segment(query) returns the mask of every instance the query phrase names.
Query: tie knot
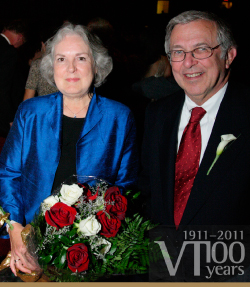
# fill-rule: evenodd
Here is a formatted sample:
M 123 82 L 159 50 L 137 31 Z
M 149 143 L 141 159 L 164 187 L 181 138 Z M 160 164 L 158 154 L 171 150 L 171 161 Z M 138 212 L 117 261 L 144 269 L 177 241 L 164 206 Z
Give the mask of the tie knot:
M 191 115 L 190 122 L 199 122 L 203 117 L 206 113 L 206 111 L 201 107 L 196 107 L 192 109 L 192 113 Z

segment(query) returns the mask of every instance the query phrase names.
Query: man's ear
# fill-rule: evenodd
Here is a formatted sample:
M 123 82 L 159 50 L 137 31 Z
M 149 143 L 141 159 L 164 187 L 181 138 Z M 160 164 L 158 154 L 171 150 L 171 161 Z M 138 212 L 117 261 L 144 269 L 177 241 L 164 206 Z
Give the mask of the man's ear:
M 231 47 L 227 53 L 226 60 L 226 69 L 229 69 L 231 64 L 232 64 L 233 61 L 237 54 L 237 51 L 235 47 Z
M 25 40 L 24 42 L 24 38 L 22 34 L 15 34 L 15 39 L 13 40 L 15 40 L 13 44 L 14 47 L 17 48 L 21 46 L 23 43 L 24 45 Z

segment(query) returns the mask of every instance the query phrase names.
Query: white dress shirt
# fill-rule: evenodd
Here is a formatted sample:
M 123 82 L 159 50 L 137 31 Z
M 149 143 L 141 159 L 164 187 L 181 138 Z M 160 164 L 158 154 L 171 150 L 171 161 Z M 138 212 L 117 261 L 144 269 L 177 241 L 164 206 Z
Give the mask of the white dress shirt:
M 201 145 L 200 164 L 202 159 L 210 137 L 213 127 L 218 111 L 226 90 L 228 83 L 226 83 L 223 88 L 222 88 L 214 95 L 203 104 L 204 105 L 199 106 L 195 103 L 185 94 L 185 100 L 182 111 L 179 125 L 178 136 L 178 142 L 177 151 L 178 151 L 182 135 L 184 130 L 190 119 L 192 110 L 195 107 L 202 107 L 206 112 L 206 113 L 200 122 L 201 134 Z

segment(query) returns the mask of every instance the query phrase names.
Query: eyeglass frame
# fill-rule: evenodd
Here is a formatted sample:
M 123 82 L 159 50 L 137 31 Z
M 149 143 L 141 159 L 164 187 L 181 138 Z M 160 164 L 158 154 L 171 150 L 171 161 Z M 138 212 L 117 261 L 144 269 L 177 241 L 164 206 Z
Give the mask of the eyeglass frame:
M 190 51 L 186 52 L 185 51 L 180 49 L 181 50 L 173 50 L 168 52 L 167 55 L 170 61 L 173 62 L 181 62 L 185 60 L 186 56 L 187 53 L 191 53 L 192 57 L 198 60 L 201 60 L 206 59 L 212 56 L 214 52 L 214 50 L 218 48 L 221 44 L 222 46 L 222 43 L 212 48 L 208 46 L 206 47 L 210 49 L 211 49 L 211 55 L 207 57 L 200 59 L 195 57 L 193 53 L 195 50 L 201 48 L 199 47 L 198 47 Z M 173 51 L 182 51 L 184 52 L 184 56 L 183 60 L 177 61 L 175 61 L 171 60 L 171 55 L 169 54 Z

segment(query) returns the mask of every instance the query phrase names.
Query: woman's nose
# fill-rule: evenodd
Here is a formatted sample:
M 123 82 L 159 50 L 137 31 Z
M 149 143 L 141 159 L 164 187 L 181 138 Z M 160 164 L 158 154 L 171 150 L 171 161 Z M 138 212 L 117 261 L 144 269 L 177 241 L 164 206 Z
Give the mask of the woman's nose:
M 73 61 L 70 61 L 68 67 L 69 72 L 74 73 L 76 71 L 76 67 L 74 59 Z

